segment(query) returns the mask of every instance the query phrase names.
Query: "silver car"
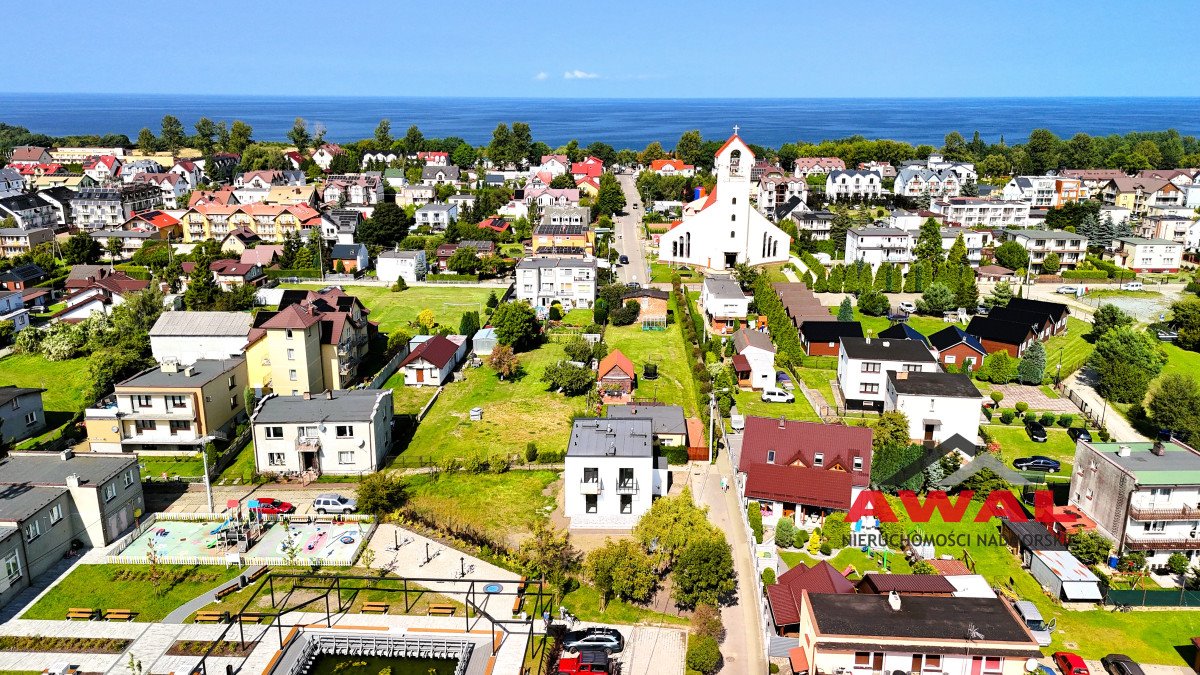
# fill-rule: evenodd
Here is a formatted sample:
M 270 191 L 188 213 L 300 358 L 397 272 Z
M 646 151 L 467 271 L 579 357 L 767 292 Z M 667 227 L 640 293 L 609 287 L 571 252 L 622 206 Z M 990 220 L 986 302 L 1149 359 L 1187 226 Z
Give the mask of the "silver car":
M 333 513 L 338 514 L 346 514 L 353 513 L 357 508 L 356 500 L 332 493 L 320 494 L 314 499 L 313 508 L 319 514 Z

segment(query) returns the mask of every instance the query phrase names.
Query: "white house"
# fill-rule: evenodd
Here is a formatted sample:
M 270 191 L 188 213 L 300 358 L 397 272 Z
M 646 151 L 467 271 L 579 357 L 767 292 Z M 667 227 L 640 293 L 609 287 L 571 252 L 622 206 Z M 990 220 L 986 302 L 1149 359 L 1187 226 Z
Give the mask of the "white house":
M 571 520 L 571 529 L 630 529 L 651 506 L 653 498 L 667 494 L 669 487 L 669 473 L 665 457 L 660 457 L 655 450 L 651 418 L 587 418 L 574 421 L 565 459 L 564 484 L 564 515 Z
M 1065 204 L 1077 202 L 1087 197 L 1082 181 L 1078 178 L 1054 176 L 1014 176 L 1003 188 L 1003 199 L 1013 201 L 1026 201 L 1034 209 L 1059 208 Z
M 363 171 L 367 169 L 369 164 L 374 163 L 380 163 L 385 165 L 389 165 L 401 157 L 398 153 L 387 151 L 379 151 L 375 152 L 367 152 L 362 155 L 362 165 Z
M 164 208 L 175 209 L 188 206 L 180 201 L 190 188 L 185 179 L 178 174 L 169 172 L 161 173 L 144 172 L 136 176 L 131 182 L 148 184 L 157 186 L 162 192 L 162 203 Z
M 321 194 L 324 201 L 330 204 L 347 204 L 361 206 L 369 206 L 377 204 L 384 199 L 384 191 L 382 177 L 377 171 L 358 174 L 342 174 L 329 176 L 325 183 Z
M 1029 223 L 1030 205 L 1025 201 L 1014 201 L 976 197 L 951 197 L 930 202 L 930 211 L 942 215 L 944 221 L 962 227 L 986 226 L 991 227 L 1024 226 Z
M 878 172 L 865 170 L 835 170 L 828 173 L 826 180 L 826 198 L 831 201 L 838 201 L 848 199 L 872 199 L 880 197 L 882 193 L 882 177 Z
M 101 184 L 106 184 L 115 180 L 120 173 L 122 168 L 121 160 L 114 155 L 102 155 L 94 157 L 90 157 L 82 163 L 84 175 Z
M 203 182 L 203 168 L 195 162 L 190 160 L 178 160 L 168 172 L 179 175 L 186 181 L 188 188 L 193 190 Z
M 887 372 L 935 372 L 940 370 L 935 358 L 923 342 L 916 340 L 843 337 L 839 346 L 837 374 L 838 383 L 848 408 L 882 410 L 885 404 Z
M 338 145 L 326 143 L 322 145 L 313 152 L 312 156 L 313 162 L 323 170 L 327 172 L 335 156 L 345 154 L 345 150 Z
M 715 153 L 716 186 L 711 194 L 686 206 L 682 222 L 660 237 L 659 260 L 666 263 L 681 263 L 713 269 L 729 269 L 740 263 L 751 265 L 788 261 L 790 237 L 753 208 L 750 197 L 751 183 L 750 175 L 755 155 L 742 139 L 735 134 Z
M 376 271 L 378 279 L 391 285 L 396 283 L 397 279 L 402 278 L 409 284 L 424 280 L 427 272 L 426 254 L 424 250 L 406 251 L 383 251 L 376 260 Z
M 0 220 L 9 217 L 13 218 L 18 228 L 25 230 L 31 230 L 43 228 L 54 228 L 57 224 L 57 212 L 52 204 L 36 193 L 32 194 L 18 194 L 0 198 Z
M 593 258 L 536 256 L 524 258 L 517 264 L 515 290 L 517 299 L 528 303 L 534 307 L 548 307 L 556 301 L 561 302 L 564 309 L 591 308 L 596 298 L 597 261 Z
M 749 370 L 748 386 L 756 390 L 775 385 L 775 357 L 776 349 L 772 341 L 765 333 L 747 328 L 741 328 L 732 337 L 736 355 L 734 359 L 735 371 L 739 371 L 739 380 L 742 380 L 741 374 Z
M 898 173 L 894 183 L 893 190 L 896 195 L 913 198 L 925 195 L 935 198 L 944 196 L 948 197 L 960 195 L 962 181 L 957 173 L 951 169 L 933 169 L 916 165 L 906 165 Z
M 201 359 L 227 359 L 244 355 L 253 322 L 253 315 L 245 312 L 197 311 L 169 311 L 162 313 L 149 332 L 152 355 L 157 362 L 172 360 L 185 366 Z
M 973 267 L 978 267 L 982 260 L 983 247 L 990 243 L 990 237 L 985 232 L 959 227 L 943 227 L 940 231 L 943 251 L 948 252 L 961 235 L 967 251 L 967 261 Z
M 390 389 L 329 390 L 323 393 L 288 396 L 269 394 L 258 404 L 252 416 L 256 468 L 261 473 L 272 473 L 313 471 L 319 474 L 360 474 L 380 469 L 392 446 L 393 395 Z
M 780 176 L 773 174 L 760 178 L 758 185 L 757 204 L 760 211 L 773 222 L 777 222 L 781 219 L 797 209 L 807 210 L 806 202 L 808 195 L 808 185 L 804 178 L 799 177 Z
M 911 372 L 888 370 L 887 375 L 887 386 L 884 411 L 899 411 L 905 414 L 909 423 L 910 440 L 936 446 L 958 435 L 972 445 L 977 444 L 980 410 L 985 399 L 967 374 L 936 371 Z
M 1113 260 L 1116 264 L 1139 273 L 1179 272 L 1184 246 L 1180 243 L 1173 240 L 1135 237 L 1114 238 L 1112 252 L 1104 255 Z
M 1002 231 L 1003 241 L 1016 241 L 1030 253 L 1030 265 L 1039 268 L 1047 255 L 1054 253 L 1058 255 L 1062 268 L 1071 269 L 1084 260 L 1087 252 L 1088 239 L 1084 236 L 1062 230 L 1013 230 L 1007 229 Z
M 0 323 L 7 321 L 12 322 L 14 333 L 29 327 L 29 312 L 24 306 L 22 291 L 8 291 L 0 290 Z
M 842 159 L 835 157 L 800 157 L 795 160 L 794 165 L 794 170 L 796 175 L 804 177 L 815 174 L 826 175 L 832 171 L 837 170 L 844 170 L 847 168 L 845 163 Z
M 884 262 L 904 266 L 912 262 L 914 238 L 910 231 L 886 227 L 864 227 L 851 229 L 847 231 L 845 261 L 848 263 L 860 261 L 867 263 L 875 270 Z
M 705 277 L 700 296 L 701 306 L 708 319 L 709 325 L 714 332 L 722 333 L 728 331 L 730 327 L 746 319 L 751 298 L 743 292 L 739 283 L 731 278 L 717 277 Z
M 415 214 L 415 220 L 418 227 L 425 226 L 437 231 L 442 231 L 458 219 L 458 207 L 453 204 L 428 204 L 419 208 Z
M 466 336 L 450 336 L 435 335 L 415 338 L 410 344 L 410 352 L 400 363 L 400 370 L 404 375 L 404 381 L 406 386 L 439 386 L 446 383 L 465 355 L 468 341 Z
M 19 171 L 10 167 L 0 168 L 0 198 L 20 194 L 24 192 L 24 179 Z

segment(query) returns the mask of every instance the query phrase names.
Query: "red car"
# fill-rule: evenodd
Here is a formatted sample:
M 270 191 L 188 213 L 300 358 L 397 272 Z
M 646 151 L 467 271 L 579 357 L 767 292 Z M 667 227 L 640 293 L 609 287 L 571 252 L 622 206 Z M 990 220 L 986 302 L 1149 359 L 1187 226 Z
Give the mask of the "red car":
M 1063 674 L 1064 675 L 1090 675 L 1088 668 L 1082 659 L 1076 653 L 1059 651 L 1053 654 L 1053 660 Z
M 257 498 L 257 507 L 251 509 L 261 514 L 270 515 L 289 514 L 295 512 L 295 506 L 290 503 L 267 497 Z

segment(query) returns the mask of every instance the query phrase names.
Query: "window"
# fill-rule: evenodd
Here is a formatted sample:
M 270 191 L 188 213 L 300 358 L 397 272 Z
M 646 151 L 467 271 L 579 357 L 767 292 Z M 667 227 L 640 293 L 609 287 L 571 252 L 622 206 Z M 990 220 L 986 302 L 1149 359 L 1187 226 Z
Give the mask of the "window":
M 956 356 L 948 354 L 944 356 L 943 362 L 948 365 L 956 363 Z
M 184 396 L 167 396 L 166 399 L 169 407 L 174 408 L 186 408 L 186 401 Z
M 268 439 L 283 439 L 283 428 L 279 426 L 273 426 L 271 427 L 266 427 L 265 432 L 265 437 Z
M 25 420 L 26 426 L 34 426 L 37 422 L 37 417 L 36 412 L 31 412 L 25 415 Z
M 853 470 L 857 472 L 863 470 L 863 458 L 859 457 L 853 457 Z
M 227 381 L 228 385 L 228 389 L 234 389 L 236 385 L 236 375 L 230 375 Z
M 904 372 L 921 372 L 923 367 L 919 364 L 904 364 Z
M 230 399 L 231 410 L 236 410 L 239 404 L 239 398 L 236 396 L 232 396 Z
M 56 504 L 49 510 L 50 526 L 54 525 L 63 519 L 62 505 Z
M 353 464 L 355 460 L 354 459 L 354 451 L 339 451 L 338 456 L 338 463 L 344 465 Z
M 618 487 L 633 487 L 635 481 L 633 468 L 620 468 L 618 478 Z
M 983 673 L 997 673 L 1002 672 L 1003 666 L 1003 658 L 999 657 L 985 657 L 983 660 L 984 663 L 983 668 Z
M 773 464 L 775 461 L 776 454 L 774 450 L 769 450 L 767 453 L 767 462 Z
M 1151 496 L 1160 496 L 1169 498 L 1172 493 L 1172 489 L 1168 487 L 1163 487 L 1161 488 L 1152 488 L 1150 491 Z
M 295 360 L 295 350 L 290 348 L 288 349 L 287 350 L 287 359 L 290 360 Z
M 1143 524 L 1143 531 L 1149 533 L 1161 533 L 1165 531 L 1166 521 L 1151 521 Z
M 913 654 L 912 659 L 912 667 L 910 672 L 933 671 L 940 671 L 941 667 L 941 655 L 931 655 Z
M 816 453 L 814 457 L 814 467 L 823 467 L 823 453 Z
M 302 437 L 313 438 L 318 437 L 318 428 L 314 426 L 303 426 L 298 428 L 298 435 Z
M 4 560 L 4 567 L 7 578 L 11 581 L 15 580 L 21 573 L 21 569 L 19 557 L 17 552 L 13 551 L 10 556 Z
M 117 489 L 115 483 L 110 483 L 104 487 L 104 499 L 106 502 L 110 501 L 116 497 Z
M 291 329 L 286 329 L 286 339 L 290 340 L 293 339 L 293 330 Z
M 597 495 L 585 495 L 585 513 L 594 514 L 598 512 L 598 499 Z
M 151 407 L 152 403 L 151 404 L 152 397 L 148 395 L 138 395 L 133 397 L 135 407 Z
M 185 432 L 190 431 L 191 427 L 190 421 L 182 420 L 171 420 L 169 421 L 171 435 L 176 435 L 180 432 Z
M 285 466 L 285 453 L 268 453 L 267 457 L 269 466 Z
M 136 480 L 135 473 L 135 469 L 130 469 L 123 475 L 123 483 L 124 487 L 128 487 L 132 485 Z
M 624 494 L 620 496 L 620 514 L 632 514 L 632 495 Z
M 730 233 L 730 238 L 735 238 L 736 234 L 737 233 L 733 230 L 731 230 Z
M 588 467 L 584 468 L 583 479 L 584 483 L 594 483 L 598 482 L 598 468 Z
M 298 379 L 298 374 L 296 370 L 295 369 L 291 369 L 290 371 L 289 369 L 289 380 L 292 381 L 297 381 Z
M 336 438 L 354 438 L 354 428 L 349 425 L 340 425 L 336 427 Z
M 730 203 L 736 205 L 737 201 L 737 197 L 733 197 Z
M 881 372 L 881 364 L 877 362 L 864 362 L 861 367 L 861 372 L 868 373 L 877 373 Z
M 25 528 L 25 537 L 27 542 L 31 542 L 40 536 L 42 532 L 40 520 L 33 520 L 28 523 Z
M 138 434 L 148 431 L 152 431 L 156 429 L 156 422 L 153 420 L 135 420 L 135 427 Z
M 881 671 L 883 668 L 883 653 L 861 652 L 855 652 L 854 669 Z
M 876 383 L 864 383 L 860 385 L 860 393 L 865 394 L 879 394 L 879 385 Z

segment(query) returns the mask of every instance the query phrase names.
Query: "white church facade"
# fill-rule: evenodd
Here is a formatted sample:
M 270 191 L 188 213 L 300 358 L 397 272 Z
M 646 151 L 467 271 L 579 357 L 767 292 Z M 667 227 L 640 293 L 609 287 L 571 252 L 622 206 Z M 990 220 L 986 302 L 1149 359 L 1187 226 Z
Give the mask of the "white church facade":
M 685 205 L 682 222 L 660 237 L 659 262 L 683 264 L 717 270 L 729 269 L 740 263 L 755 265 L 788 261 L 791 238 L 752 207 L 750 196 L 752 186 L 751 171 L 756 156 L 735 132 L 716 154 L 714 169 L 717 178 L 716 187 L 709 195 Z

